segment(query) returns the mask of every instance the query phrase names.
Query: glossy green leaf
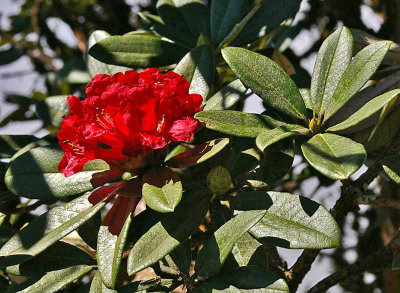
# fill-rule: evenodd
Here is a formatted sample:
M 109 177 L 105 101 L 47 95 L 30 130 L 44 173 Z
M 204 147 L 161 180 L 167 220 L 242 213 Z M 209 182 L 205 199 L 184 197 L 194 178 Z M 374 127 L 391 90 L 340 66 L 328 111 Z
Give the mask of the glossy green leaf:
M 52 199 L 81 193 L 93 189 L 91 181 L 92 175 L 98 172 L 109 170 L 108 164 L 103 161 L 97 160 L 87 163 L 82 171 L 67 178 L 63 174 L 58 172 L 58 165 L 64 153 L 58 146 L 51 145 L 42 147 L 34 148 L 11 160 L 10 164 L 5 176 L 5 182 L 8 188 L 14 193 L 18 195 L 30 198 L 47 199 Z
M 107 288 L 103 282 L 102 277 L 101 279 L 100 271 L 97 271 L 92 280 L 90 288 L 89 293 L 117 293 L 118 291 L 113 289 Z
M 299 125 L 292 125 L 280 126 L 271 130 L 264 130 L 257 136 L 256 140 L 256 144 L 258 148 L 262 151 L 269 146 L 285 138 L 298 135 L 308 135 L 310 132 L 310 130 Z
M 129 215 L 126 220 L 123 226 L 121 231 L 118 236 L 110 233 L 108 226 L 101 226 L 98 233 L 97 256 L 98 267 L 102 280 L 106 287 L 113 289 L 115 289 L 116 284 L 119 270 L 122 259 L 122 255 L 124 250 L 131 221 L 131 216 Z
M 230 33 L 236 23 L 240 21 L 240 17 L 245 4 L 245 0 L 220 0 L 211 2 L 211 13 L 210 17 L 211 35 L 212 40 L 216 46 Z
M 105 74 L 112 75 L 118 72 L 124 72 L 130 69 L 126 67 L 117 66 L 108 64 L 101 62 L 89 55 L 87 55 L 86 62 L 88 71 L 92 78 L 95 74 Z M 105 31 L 101 30 L 96 30 L 89 36 L 88 43 L 88 50 L 96 43 L 111 36 L 110 34 Z
M 0 135 L 0 158 L 9 158 L 13 156 L 16 152 L 28 144 L 37 140 L 39 139 L 34 136 L 30 135 Z
M 166 164 L 172 167 L 181 168 L 187 167 L 192 165 L 201 163 L 207 160 L 220 152 L 229 142 L 229 138 L 221 138 L 217 139 L 195 146 L 195 147 L 177 155 L 166 161 Z
M 205 190 L 185 191 L 184 199 L 177 207 L 174 212 L 156 224 L 151 228 L 136 242 L 131 251 L 128 258 L 128 272 L 130 276 L 137 272 L 142 270 L 155 263 L 168 254 L 182 242 L 188 238 L 198 227 L 202 222 L 207 212 L 210 199 L 210 195 Z M 187 211 L 191 211 L 189 216 Z M 194 205 L 197 208 L 193 209 Z
M 244 28 L 241 32 L 235 39 L 232 43 L 233 46 L 239 46 L 247 44 L 256 40 L 266 35 L 281 24 L 285 20 L 289 18 L 294 17 L 300 6 L 301 0 L 267 0 L 269 1 L 264 1 L 260 9 L 256 13 L 248 22 Z
M 196 261 L 195 270 L 198 275 L 204 277 L 208 277 L 217 274 L 237 241 L 266 214 L 264 210 L 256 210 L 254 211 L 248 211 L 244 212 L 230 220 L 222 226 L 215 232 L 213 237 L 204 244 L 197 257 Z
M 324 108 L 324 120 L 326 121 L 349 101 L 365 84 L 375 72 L 377 70 L 386 54 L 391 44 L 389 41 L 381 41 L 368 46 L 359 52 L 352 60 L 340 79 L 336 89 L 331 99 L 326 100 Z
M 214 58 L 210 49 L 206 46 L 197 47 L 188 53 L 183 58 L 177 65 L 173 71 L 182 76 L 190 82 L 190 86 L 189 93 L 195 93 L 200 94 L 203 98 L 203 100 L 206 100 L 212 84 L 213 82 L 215 67 L 214 62 Z
M 247 232 L 235 243 L 235 244 L 231 252 L 235 260 L 239 266 L 257 265 L 265 269 L 269 268 L 268 267 L 268 257 L 261 243 L 260 243 Z
M 382 160 L 382 162 L 383 168 L 385 172 L 395 183 L 400 184 L 400 155 L 394 155 Z
M 68 96 L 52 96 L 43 100 L 36 104 L 36 111 L 41 119 L 46 123 L 56 127 L 60 127 L 60 126 L 63 121 L 63 116 L 70 114 L 70 110 L 66 100 Z
M 342 75 L 344 73 L 352 58 L 353 44 L 353 38 L 349 29 L 343 26 L 342 26 L 329 36 L 323 43 L 320 49 L 319 49 L 312 76 L 311 85 L 311 94 L 315 112 L 318 114 L 324 110 L 331 99 Z
M 283 69 L 270 59 L 259 54 L 241 48 L 229 47 L 222 50 L 222 55 L 231 68 L 241 80 L 248 87 L 268 104 L 275 109 L 293 117 L 299 119 L 305 119 L 306 112 L 306 108 L 301 95 L 293 80 L 285 73 Z
M 90 266 L 83 265 L 79 265 L 59 270 L 49 272 L 42 276 L 38 277 L 33 277 L 24 282 L 11 287 L 7 291 L 7 293 L 30 293 L 57 292 L 66 285 L 72 282 L 87 273 L 92 269 Z
M 359 144 L 348 138 L 333 134 L 326 133 L 324 134 L 318 134 L 311 138 L 308 142 L 304 143 L 301 147 L 304 156 L 311 165 L 317 170 L 326 176 L 332 179 L 339 180 L 347 179 L 362 166 L 366 157 L 366 152 L 363 145 Z
M 218 111 L 220 110 L 209 110 L 196 113 L 195 118 L 204 123 L 207 128 L 219 131 L 231 135 L 246 137 L 256 137 L 263 131 L 275 128 L 281 125 L 288 125 L 278 121 L 266 115 L 254 114 L 228 110 Z
M 101 202 L 93 206 L 88 200 L 90 193 L 87 193 L 63 205 L 54 208 L 34 220 L 27 226 L 12 237 L 0 250 L 0 267 L 15 265 L 29 260 L 43 251 L 47 248 L 79 227 L 93 216 L 103 207 L 105 203 Z
M 326 130 L 333 132 L 343 130 L 351 127 L 356 125 L 365 119 L 369 117 L 380 110 L 388 103 L 398 96 L 400 90 L 396 89 L 379 96 L 368 102 L 361 108 L 344 121 L 336 125 L 330 127 Z
M 15 275 L 34 276 L 34 275 L 62 269 L 78 265 L 94 265 L 95 263 L 92 257 L 82 250 L 70 244 L 59 241 L 52 246 L 48 248 L 42 253 L 31 259 L 21 264 L 11 266 L 6 269 L 7 273 Z
M 109 64 L 118 65 L 128 67 L 139 67 L 143 68 L 150 67 L 156 67 L 173 64 L 180 60 L 187 52 L 187 50 L 173 43 L 161 39 L 161 38 L 145 35 L 126 35 L 122 36 L 112 36 L 99 41 L 90 48 L 88 52 L 91 56 L 100 61 Z
M 238 195 L 232 203 L 233 210 L 244 211 L 258 209 L 266 209 L 267 211 L 263 218 L 253 227 L 248 231 L 257 238 L 266 238 L 275 245 L 287 248 L 319 249 L 337 247 L 340 245 L 340 230 L 334 219 L 328 211 L 321 205 L 305 197 L 287 193 L 275 192 L 245 192 Z
M 399 254 L 393 259 L 392 264 L 392 270 L 400 270 L 400 254 Z
M 206 102 L 205 106 L 203 110 L 222 110 L 229 109 L 242 99 L 243 99 L 247 91 L 247 89 L 242 83 L 239 79 L 233 81 L 227 85 L 215 94 L 208 100 Z

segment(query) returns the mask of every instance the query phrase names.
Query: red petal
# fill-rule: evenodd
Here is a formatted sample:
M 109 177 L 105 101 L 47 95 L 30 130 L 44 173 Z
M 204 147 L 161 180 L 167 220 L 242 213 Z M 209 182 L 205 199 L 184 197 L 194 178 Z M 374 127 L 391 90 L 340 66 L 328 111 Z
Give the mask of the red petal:
M 108 201 L 117 193 L 118 189 L 122 186 L 123 182 L 122 180 L 121 182 L 119 182 L 113 183 L 107 186 L 102 187 L 93 191 L 89 197 L 89 202 L 94 205 L 98 203 L 103 200 Z
M 176 140 L 179 141 L 188 141 L 192 140 L 194 136 L 194 132 L 201 127 L 201 125 L 198 120 L 195 119 L 191 117 L 187 117 L 185 120 L 176 120 L 173 124 L 173 125 L 169 131 L 170 135 Z
M 129 197 L 117 196 L 112 207 L 106 215 L 103 220 L 102 225 L 108 226 L 111 234 L 115 235 L 119 235 L 125 222 L 127 218 L 134 209 L 136 205 L 140 198 L 134 197 Z

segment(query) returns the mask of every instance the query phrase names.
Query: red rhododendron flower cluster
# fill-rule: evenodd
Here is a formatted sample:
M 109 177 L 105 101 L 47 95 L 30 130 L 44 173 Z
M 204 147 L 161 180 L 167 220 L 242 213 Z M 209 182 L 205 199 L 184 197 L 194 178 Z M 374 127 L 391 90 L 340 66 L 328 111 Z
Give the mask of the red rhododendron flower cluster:
M 123 162 L 143 154 L 153 149 L 161 149 L 171 142 L 189 141 L 193 139 L 194 132 L 201 127 L 201 123 L 192 116 L 199 111 L 202 100 L 201 96 L 197 94 L 189 94 L 189 82 L 175 72 L 161 73 L 158 69 L 152 68 L 142 72 L 128 71 L 124 74 L 118 73 L 112 76 L 101 74 L 96 75 L 86 88 L 87 97 L 82 102 L 78 97 L 71 95 L 66 99 L 71 111 L 71 115 L 66 116 L 57 135 L 65 154 L 59 164 L 59 169 L 65 176 L 69 176 L 82 170 L 84 164 L 91 160 L 101 159 L 113 166 L 118 166 L 123 169 Z

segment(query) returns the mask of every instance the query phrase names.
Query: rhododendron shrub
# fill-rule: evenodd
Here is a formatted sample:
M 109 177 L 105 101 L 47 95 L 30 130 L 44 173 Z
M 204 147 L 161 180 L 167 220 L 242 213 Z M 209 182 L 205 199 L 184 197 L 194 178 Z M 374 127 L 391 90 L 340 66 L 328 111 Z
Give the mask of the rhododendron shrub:
M 35 100 L 36 113 L 50 133 L 40 139 L 33 137 L 1 136 L 0 145 L 7 148 L 0 152 L 7 160 L 0 160 L 5 179 L 0 201 L 6 203 L 0 214 L 0 292 L 201 292 L 295 292 L 321 250 L 340 246 L 346 214 L 358 211 L 359 203 L 398 208 L 398 202 L 380 198 L 368 185 L 378 176 L 387 181 L 400 182 L 398 76 L 397 58 L 391 42 L 375 39 L 365 33 L 340 27 L 325 39 L 318 53 L 312 77 L 307 79 L 283 52 L 295 28 L 288 26 L 300 6 L 300 0 L 246 1 L 158 0 L 156 6 L 158 15 L 139 13 L 143 27 L 138 31 L 112 36 L 104 31 L 94 31 L 87 42 L 86 71 L 62 70 L 55 75 L 60 85 L 54 96 Z M 386 269 L 394 257 L 393 268 L 399 270 L 399 236 L 395 236 L 387 245 L 367 252 L 369 257 L 315 283 L 310 292 L 321 292 L 355 274 Z M 328 203 L 333 198 L 324 188 L 340 181 L 340 196 L 331 212 L 309 195 L 318 191 L 318 198 Z M 278 252 L 277 247 L 304 250 L 291 268 Z M 243 111 L 253 100 L 248 100 L 249 94 L 263 103 L 264 110 L 260 115 Z M 316 191 L 308 191 L 308 179 L 319 179 Z M 35 214 L 30 212 L 42 206 L 47 208 Z M 69 82 L 62 83 L 61 77 L 66 75 Z M 14 97 L 22 106 L 25 100 Z M 77 83 L 77 76 L 87 78 Z

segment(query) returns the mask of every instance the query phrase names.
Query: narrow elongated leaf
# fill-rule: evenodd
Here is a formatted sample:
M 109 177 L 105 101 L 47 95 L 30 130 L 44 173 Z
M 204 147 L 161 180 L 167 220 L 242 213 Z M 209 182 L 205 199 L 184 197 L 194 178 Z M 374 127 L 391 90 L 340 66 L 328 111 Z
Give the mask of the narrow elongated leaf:
M 173 43 L 161 39 L 161 38 L 145 35 L 125 35 L 123 36 L 112 36 L 99 41 L 90 48 L 88 52 L 91 56 L 100 61 L 105 63 L 129 67 L 139 67 L 143 68 L 150 67 L 157 67 L 175 63 L 181 59 L 187 52 L 187 50 Z
M 178 155 L 171 158 L 170 160 L 166 161 L 166 164 L 172 167 L 182 168 L 201 163 L 207 160 L 215 155 L 221 151 L 229 142 L 229 138 L 220 138 L 194 147 L 194 148 L 186 151 Z
M 288 125 L 286 126 L 282 126 L 275 128 L 271 130 L 266 130 L 262 132 L 257 136 L 256 140 L 256 144 L 258 148 L 262 151 L 269 146 L 287 137 L 289 137 L 297 135 L 306 135 L 310 133 L 310 130 L 299 125 Z
M 117 293 L 117 291 L 112 289 L 107 288 L 104 284 L 99 271 L 97 271 L 92 280 L 90 288 L 89 293 Z
M 392 100 L 397 97 L 400 92 L 400 90 L 396 89 L 379 96 L 372 100 L 368 102 L 360 109 L 344 121 L 336 125 L 330 127 L 326 130 L 333 132 L 343 130 L 351 127 L 357 124 L 377 112 L 381 109 L 388 103 Z
M 336 247 L 340 245 L 340 230 L 330 213 L 321 205 L 305 197 L 279 192 L 245 192 L 238 195 L 233 202 L 232 206 L 235 210 L 244 211 L 263 208 L 268 210 L 264 216 L 249 232 L 257 238 L 266 238 L 275 245 L 287 248 L 319 249 Z
M 58 172 L 58 164 L 65 153 L 57 146 L 52 145 L 42 147 L 34 148 L 11 160 L 9 167 L 5 175 L 5 182 L 8 188 L 14 193 L 18 195 L 30 198 L 47 199 L 52 199 L 81 193 L 93 189 L 93 186 L 91 182 L 92 176 L 96 173 L 109 170 L 108 164 L 103 161 L 97 160 L 87 163 L 82 171 L 67 178 L 63 174 Z
M 267 103 L 272 107 L 286 114 L 298 119 L 305 119 L 306 108 L 300 93 L 292 79 L 274 62 L 268 58 L 256 53 L 241 48 L 229 47 L 222 50 L 222 55 L 231 68 L 246 86 L 250 88 Z
M 11 238 L 0 250 L 0 267 L 3 267 L 18 264 L 27 261 L 43 251 L 50 246 L 76 229 L 93 216 L 103 207 L 105 203 L 101 202 L 93 206 L 88 200 L 90 193 L 87 193 L 73 200 L 68 203 L 54 208 L 34 220 L 27 226 Z
M 88 245 L 92 248 L 96 250 L 97 246 L 98 232 L 100 228 L 102 220 L 101 217 L 100 213 L 94 216 L 77 229 L 77 232 L 82 239 Z
M 190 84 L 189 93 L 196 93 L 202 95 L 204 101 L 206 100 L 213 81 L 215 68 L 214 62 L 214 58 L 210 49 L 206 46 L 200 46 L 187 53 L 185 57 L 179 62 L 174 71 L 187 79 Z
M 5 219 L 6 215 L 0 212 L 0 227 L 2 225 Z
M 359 52 L 353 59 L 342 76 L 334 93 L 331 99 L 326 100 L 324 110 L 324 120 L 326 121 L 350 100 L 365 84 L 375 72 L 377 70 L 386 54 L 391 44 L 389 41 L 382 41 L 370 45 Z
M 235 39 L 232 43 L 232 45 L 236 46 L 240 46 L 254 41 L 266 35 L 281 24 L 285 20 L 294 16 L 298 10 L 300 6 L 301 0 L 267 0 L 269 1 L 264 1 L 261 7 L 246 25 L 239 35 Z
M 101 226 L 98 234 L 97 255 L 97 259 L 99 268 L 99 272 L 104 283 L 107 288 L 115 289 L 118 273 L 120 266 L 125 245 L 129 228 L 131 221 L 131 216 L 129 215 L 126 220 L 123 226 L 121 231 L 118 236 L 110 233 L 108 226 Z
M 211 14 L 210 18 L 211 32 L 211 38 L 215 45 L 218 45 L 230 32 L 236 23 L 239 22 L 240 18 L 245 2 L 244 0 L 222 0 L 218 1 L 211 2 Z
M 247 91 L 247 89 L 242 83 L 239 79 L 233 81 L 219 91 L 215 94 L 207 101 L 205 105 L 204 110 L 223 110 L 228 109 L 232 107 L 244 97 Z
M 95 263 L 92 257 L 82 250 L 74 246 L 63 242 L 59 241 L 35 257 L 21 264 L 11 266 L 6 269 L 7 273 L 15 275 L 32 276 L 42 273 L 58 270 L 78 265 L 94 265 Z
M 312 110 L 313 110 L 314 106 L 313 104 L 310 90 L 305 88 L 301 88 L 303 89 L 299 89 L 304 102 L 307 109 Z
M 36 104 L 36 111 L 41 119 L 46 123 L 59 128 L 63 120 L 63 116 L 70 114 L 70 110 L 66 101 L 67 96 L 53 96 L 45 99 Z
M 326 134 L 318 134 L 302 145 L 301 148 L 306 159 L 314 168 L 329 178 L 339 180 L 347 179 L 362 166 L 366 157 L 364 146 L 349 139 L 335 134 L 324 133 Z
M 317 114 L 324 110 L 332 97 L 341 77 L 345 71 L 351 60 L 353 48 L 353 38 L 349 29 L 343 26 L 342 26 L 329 36 L 323 43 L 319 50 L 312 75 L 311 86 L 311 93 L 314 109 Z
M 256 210 L 254 211 L 250 211 L 244 212 L 230 220 L 222 226 L 215 232 L 214 237 L 206 242 L 198 255 L 196 261 L 195 270 L 197 274 L 203 277 L 208 277 L 216 274 L 221 268 L 236 242 L 265 215 L 265 210 Z
M 246 137 L 257 137 L 262 131 L 269 130 L 282 125 L 288 125 L 278 121 L 266 115 L 254 114 L 228 110 L 221 111 L 217 110 L 209 110 L 196 113 L 195 118 L 206 124 L 207 128 L 215 130 L 232 135 Z
M 92 78 L 95 74 L 105 74 L 112 75 L 118 72 L 124 72 L 130 68 L 118 66 L 108 64 L 101 62 L 89 55 L 87 55 L 86 62 L 88 71 Z M 87 46 L 89 51 L 92 46 L 98 42 L 111 36 L 110 34 L 105 31 L 101 30 L 95 30 L 89 37 Z
M 382 162 L 384 171 L 392 180 L 398 184 L 400 184 L 400 155 L 395 155 L 384 159 Z
M 38 277 L 33 277 L 22 283 L 9 288 L 6 293 L 30 293 L 57 292 L 66 285 L 72 282 L 76 279 L 82 276 L 88 272 L 92 269 L 90 266 L 83 265 L 79 265 L 59 270 L 49 272 L 42 276 Z
M 0 135 L 0 158 L 9 158 L 13 156 L 16 152 L 28 144 L 37 140 L 39 139 L 34 136 L 28 135 Z
M 185 192 L 184 199 L 177 207 L 174 213 L 160 221 L 151 228 L 136 242 L 131 251 L 128 258 L 128 274 L 132 275 L 144 269 L 158 261 L 168 254 L 182 242 L 185 240 L 196 230 L 203 220 L 208 208 L 210 197 L 204 190 L 197 190 Z M 190 216 L 187 212 L 191 210 Z M 193 209 L 194 205 L 197 208 Z

